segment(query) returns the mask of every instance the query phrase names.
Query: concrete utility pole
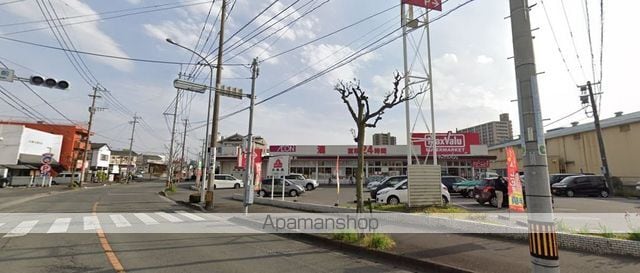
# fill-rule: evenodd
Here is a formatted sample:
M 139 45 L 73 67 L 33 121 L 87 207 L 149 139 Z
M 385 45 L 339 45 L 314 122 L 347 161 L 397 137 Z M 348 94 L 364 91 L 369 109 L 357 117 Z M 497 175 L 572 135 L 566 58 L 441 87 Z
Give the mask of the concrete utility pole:
M 592 108 L 595 128 L 597 136 L 599 146 L 599 150 L 602 164 L 602 168 L 601 170 L 605 178 L 608 187 L 610 191 L 611 195 L 615 194 L 615 190 L 613 186 L 607 160 L 604 142 L 602 135 L 602 133 L 598 111 L 594 95 L 592 88 L 592 84 L 589 80 L 586 85 L 580 87 L 582 92 L 588 91 L 590 103 Z M 601 83 L 593 83 L 593 85 L 599 84 Z
M 249 206 L 253 203 L 253 186 L 254 182 L 253 165 L 253 137 L 252 133 L 253 119 L 255 100 L 255 81 L 259 74 L 258 57 L 254 58 L 251 66 L 252 72 L 252 76 L 251 78 L 252 82 L 251 86 L 250 105 L 249 125 L 247 137 L 247 146 L 245 170 L 244 187 L 244 211 L 247 215 Z
M 169 187 L 172 183 L 173 171 L 174 173 L 173 166 L 174 166 L 173 161 L 173 149 L 175 140 L 175 129 L 177 117 L 178 106 L 180 94 L 180 89 L 176 89 L 177 93 L 176 94 L 174 111 L 173 115 L 173 119 L 171 133 L 171 138 L 169 154 L 169 158 L 167 172 L 168 172 L 167 177 L 166 187 Z
M 129 123 L 133 125 L 132 127 L 132 131 L 130 140 L 129 151 L 128 160 L 127 171 L 127 175 L 126 182 L 129 183 L 129 180 L 131 176 L 132 160 L 132 147 L 134 140 L 134 136 L 136 124 L 138 123 L 138 118 L 142 118 L 134 114 L 133 121 L 129 122 Z
M 216 148 L 217 144 L 217 139 L 219 124 L 218 125 L 219 117 L 220 94 L 216 91 L 214 97 L 213 115 L 212 122 L 212 127 L 210 145 L 210 150 L 213 154 L 211 175 L 209 175 L 207 182 L 207 191 L 205 197 L 205 209 L 209 210 L 213 208 L 213 191 L 212 186 L 216 168 L 217 150 Z M 219 41 L 218 54 L 217 58 L 216 83 L 212 88 L 217 88 L 221 83 L 222 78 L 223 60 L 224 29 L 226 18 L 226 0 L 222 0 L 221 13 L 220 34 Z M 209 168 L 208 164 L 205 168 Z
M 93 94 L 88 96 L 92 98 L 92 103 L 89 109 L 90 115 L 89 114 L 88 131 L 87 136 L 85 142 L 85 147 L 83 155 L 81 171 L 82 172 L 79 183 L 82 187 L 83 181 L 87 181 L 86 178 L 87 171 L 85 165 L 87 160 L 87 156 L 90 150 L 89 147 L 91 131 L 93 121 L 93 117 L 96 111 L 95 104 L 97 98 L 102 97 L 97 94 L 98 88 L 97 86 L 93 88 Z M 76 175 L 72 175 L 72 181 L 75 176 Z M 75 171 L 75 161 L 74 164 L 74 169 Z
M 530 251 L 532 267 L 532 272 L 560 272 L 557 241 L 550 189 L 546 151 L 538 91 L 534 53 L 531 31 L 528 0 L 510 0 L 510 14 L 517 86 L 521 133 L 521 139 L 523 146 L 524 171 L 527 178 L 527 188 L 526 201 L 528 213 L 528 220 Z
M 185 162 L 184 155 L 185 157 L 186 138 L 188 122 L 188 119 L 184 119 L 184 128 L 182 145 L 181 158 L 180 176 L 181 180 L 179 181 L 184 181 L 183 173 L 184 171 Z

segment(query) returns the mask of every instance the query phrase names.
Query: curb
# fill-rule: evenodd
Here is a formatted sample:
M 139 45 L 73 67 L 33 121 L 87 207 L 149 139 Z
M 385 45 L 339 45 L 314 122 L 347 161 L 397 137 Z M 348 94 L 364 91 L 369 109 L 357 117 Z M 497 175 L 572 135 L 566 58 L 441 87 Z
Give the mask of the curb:
M 431 261 L 412 258 L 384 251 L 370 249 L 320 236 L 311 234 L 299 233 L 288 233 L 284 234 L 275 234 L 280 236 L 287 237 L 333 249 L 363 257 L 383 264 L 392 265 L 421 272 L 459 273 L 470 273 L 475 272 L 464 269 Z
M 202 205 L 196 204 L 191 203 L 179 200 L 176 200 L 172 198 L 163 191 L 161 191 L 157 194 L 159 195 L 174 202 L 174 203 L 196 210 L 203 212 L 207 212 L 207 211 Z

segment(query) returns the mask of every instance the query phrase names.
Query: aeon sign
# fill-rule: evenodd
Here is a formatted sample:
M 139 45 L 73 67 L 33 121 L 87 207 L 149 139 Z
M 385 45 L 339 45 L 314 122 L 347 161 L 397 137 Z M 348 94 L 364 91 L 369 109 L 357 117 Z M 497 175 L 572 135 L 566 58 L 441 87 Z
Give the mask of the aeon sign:
M 479 135 L 476 133 L 457 133 L 450 132 L 446 133 L 437 133 L 435 141 L 438 155 L 461 155 L 470 154 L 470 146 L 480 144 L 479 139 Z M 431 148 L 432 150 L 433 141 L 430 133 L 412 133 L 412 144 L 421 146 L 421 155 L 427 155 L 432 153 Z
M 269 147 L 269 151 L 273 153 L 295 153 L 296 151 L 296 145 L 273 145 Z

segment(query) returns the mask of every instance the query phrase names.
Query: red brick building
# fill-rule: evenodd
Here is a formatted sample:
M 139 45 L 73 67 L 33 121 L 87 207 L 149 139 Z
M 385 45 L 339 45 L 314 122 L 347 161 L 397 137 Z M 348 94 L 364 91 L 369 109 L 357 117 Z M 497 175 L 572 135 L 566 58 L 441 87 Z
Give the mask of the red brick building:
M 70 124 L 57 124 L 35 123 L 15 121 L 0 121 L 0 124 L 24 125 L 28 128 L 63 136 L 63 141 L 61 146 L 60 159 L 59 163 L 64 170 L 70 171 L 75 165 L 75 168 L 80 169 L 82 164 L 82 160 L 85 148 L 85 142 L 88 135 L 88 130 L 80 125 Z

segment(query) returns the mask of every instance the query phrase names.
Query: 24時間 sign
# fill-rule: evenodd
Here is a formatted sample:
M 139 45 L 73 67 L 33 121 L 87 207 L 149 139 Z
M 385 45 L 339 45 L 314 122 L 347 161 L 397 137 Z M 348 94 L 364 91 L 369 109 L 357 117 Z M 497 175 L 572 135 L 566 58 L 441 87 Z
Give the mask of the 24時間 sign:
M 477 133 L 455 133 L 450 132 L 446 133 L 436 133 L 436 150 L 438 155 L 461 155 L 470 154 L 471 152 L 470 145 L 480 145 L 479 136 Z M 421 149 L 421 155 L 427 155 L 432 153 L 431 149 L 432 145 L 432 138 L 430 133 L 412 133 L 412 145 L 419 145 Z

